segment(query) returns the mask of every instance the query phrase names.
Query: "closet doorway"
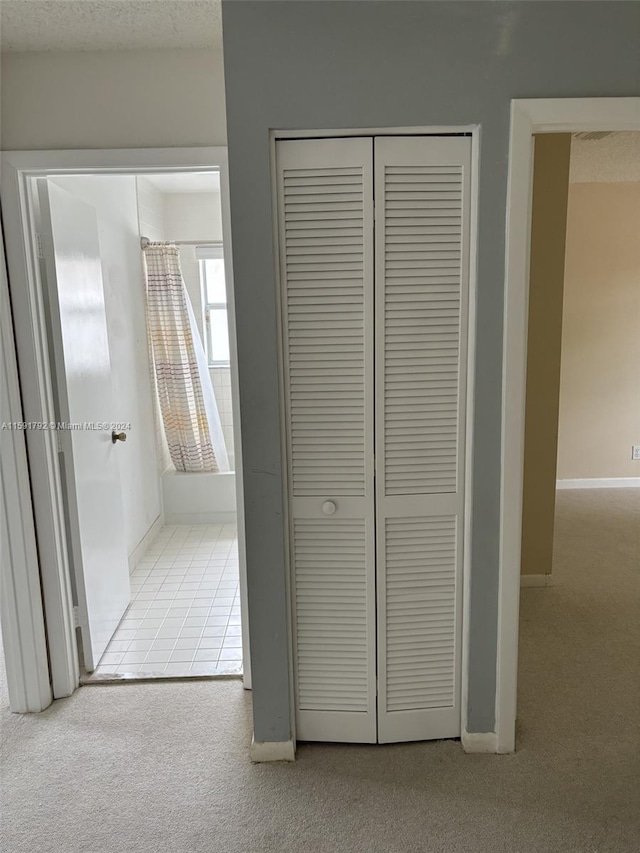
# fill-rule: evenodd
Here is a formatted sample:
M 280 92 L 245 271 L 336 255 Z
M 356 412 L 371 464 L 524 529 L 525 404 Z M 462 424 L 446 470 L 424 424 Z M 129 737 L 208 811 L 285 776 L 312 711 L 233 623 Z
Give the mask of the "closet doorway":
M 55 546 L 40 554 L 54 697 L 70 694 L 79 681 L 242 675 L 247 662 L 243 515 L 235 340 L 225 151 L 212 150 L 210 163 L 178 166 L 155 152 L 63 152 L 16 155 L 5 163 L 19 180 L 8 201 L 23 204 L 22 238 L 34 264 L 25 270 L 9 257 L 12 285 L 27 279 L 29 300 L 14 296 L 18 348 L 28 346 L 28 333 L 38 341 L 39 365 L 20 359 L 24 386 L 41 391 L 28 377 L 30 366 L 44 370 L 50 394 L 24 394 L 27 421 L 54 424 L 55 429 L 26 431 L 30 462 L 48 455 L 52 468 L 36 470 L 33 499 L 39 538 Z
M 288 476 L 289 552 L 297 739 L 306 740 L 388 742 L 460 737 L 464 728 L 463 676 L 464 662 L 463 611 L 468 529 L 470 414 L 470 273 L 472 261 L 472 136 L 461 134 L 445 136 L 370 136 L 277 140 L 275 147 L 283 383 Z

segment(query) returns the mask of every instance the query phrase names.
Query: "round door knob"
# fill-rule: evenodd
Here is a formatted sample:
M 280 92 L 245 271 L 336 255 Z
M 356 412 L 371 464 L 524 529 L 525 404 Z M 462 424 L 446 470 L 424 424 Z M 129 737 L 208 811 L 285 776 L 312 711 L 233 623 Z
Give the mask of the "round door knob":
M 327 501 L 322 504 L 322 510 L 325 515 L 333 515 L 336 510 L 336 504 L 332 501 Z
M 112 443 L 114 444 L 118 441 L 122 441 L 122 442 L 126 441 L 126 432 L 120 432 L 118 433 L 114 430 L 112 430 Z

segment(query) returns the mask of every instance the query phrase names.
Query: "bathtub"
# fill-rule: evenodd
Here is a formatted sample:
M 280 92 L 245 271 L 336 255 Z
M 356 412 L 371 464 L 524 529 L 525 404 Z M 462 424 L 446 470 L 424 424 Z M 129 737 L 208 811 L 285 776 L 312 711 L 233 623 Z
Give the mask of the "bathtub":
M 164 520 L 166 524 L 201 524 L 236 523 L 236 483 L 234 471 L 219 473 L 187 473 L 170 470 L 162 474 L 162 485 L 164 512 Z

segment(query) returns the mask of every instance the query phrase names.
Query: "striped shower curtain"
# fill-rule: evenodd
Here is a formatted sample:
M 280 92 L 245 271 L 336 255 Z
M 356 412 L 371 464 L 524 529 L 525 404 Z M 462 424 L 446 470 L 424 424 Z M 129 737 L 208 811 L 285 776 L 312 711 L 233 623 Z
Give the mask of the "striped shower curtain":
M 229 466 L 220 419 L 204 351 L 187 291 L 182 276 L 178 249 L 174 244 L 160 243 L 148 243 L 144 249 L 146 271 L 148 324 L 152 357 L 159 403 L 170 457 L 177 471 L 186 472 L 206 472 L 229 471 Z

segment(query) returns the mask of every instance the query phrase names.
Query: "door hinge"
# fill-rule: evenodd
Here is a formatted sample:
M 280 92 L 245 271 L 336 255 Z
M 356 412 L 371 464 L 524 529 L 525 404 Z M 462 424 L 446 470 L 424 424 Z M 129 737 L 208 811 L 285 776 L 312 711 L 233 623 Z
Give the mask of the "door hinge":
M 38 259 L 45 259 L 44 245 L 42 236 L 40 233 L 36 233 L 35 238 L 36 236 L 36 250 Z
M 81 609 L 79 605 L 73 605 L 73 619 L 75 628 L 84 628 L 88 627 L 88 623 L 87 616 L 85 611 Z
M 57 428 L 55 432 L 56 436 L 56 440 L 57 452 L 60 454 L 64 453 L 64 449 L 62 445 L 61 432 Z

